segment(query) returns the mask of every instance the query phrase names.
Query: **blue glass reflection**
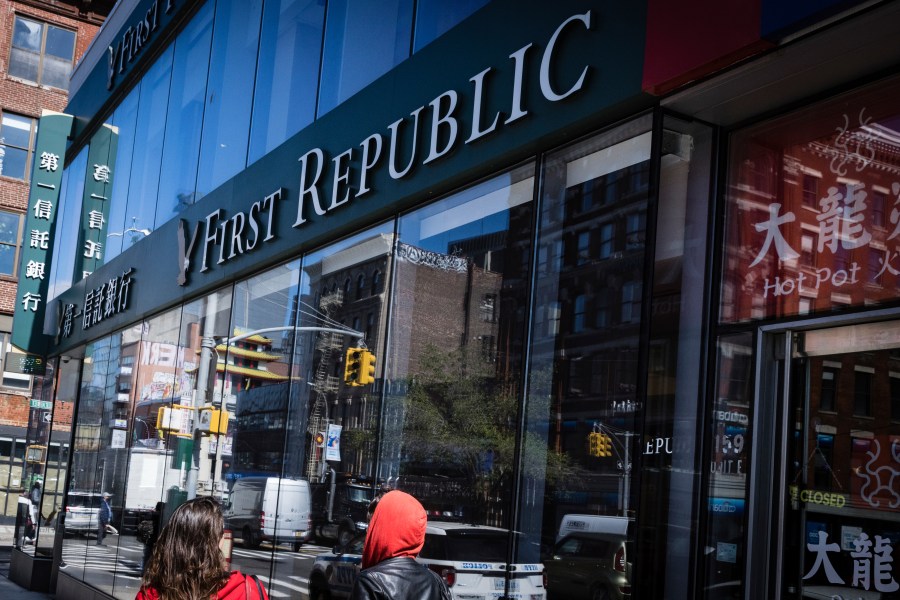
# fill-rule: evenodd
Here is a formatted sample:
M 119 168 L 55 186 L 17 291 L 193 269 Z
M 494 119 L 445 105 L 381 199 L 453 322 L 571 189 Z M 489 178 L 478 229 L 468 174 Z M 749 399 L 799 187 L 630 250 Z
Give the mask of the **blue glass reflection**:
M 451 3 L 444 0 L 418 0 L 417 4 L 414 37 L 414 52 L 418 51 L 426 45 L 453 27 L 480 8 L 487 4 L 489 0 L 455 0 Z
M 126 219 L 127 192 L 130 178 L 132 161 L 135 143 L 135 131 L 138 109 L 140 85 L 130 92 L 113 114 L 111 124 L 118 129 L 118 140 L 116 162 L 116 169 L 112 176 L 113 184 L 110 200 L 110 208 L 108 222 L 105 258 L 107 262 L 121 253 L 126 228 L 130 226 L 131 221 Z
M 217 3 L 201 147 L 196 199 L 201 198 L 244 168 L 247 161 L 252 95 L 246 91 L 253 89 L 259 42 L 262 0 L 221 0 Z
M 53 298 L 69 288 L 73 284 L 74 261 L 74 251 L 80 229 L 78 225 L 80 219 L 87 159 L 87 146 L 76 157 L 65 171 L 61 186 L 61 193 L 58 209 L 51 272 L 52 273 L 48 298 Z
M 168 114 L 155 222 L 159 225 L 167 221 L 193 203 L 199 156 L 200 136 L 202 127 L 213 20 L 213 3 L 207 3 L 176 40 L 171 84 L 168 103 Z
M 135 145 L 128 191 L 128 202 L 126 214 L 129 221 L 134 218 L 139 227 L 154 228 L 157 197 L 158 186 L 167 111 L 169 86 L 172 70 L 173 48 L 171 45 L 151 68 L 142 80 L 135 137 L 139 141 Z M 129 241 L 123 239 L 123 246 L 127 249 Z
M 315 113 L 316 85 L 320 64 L 325 11 L 323 3 L 317 0 L 269 0 L 264 8 L 250 138 L 249 164 L 257 160 L 314 120 Z
M 319 100 L 318 115 L 323 115 L 407 58 L 410 54 L 413 0 L 338 0 L 329 2 L 325 28 L 325 40 L 321 86 Z

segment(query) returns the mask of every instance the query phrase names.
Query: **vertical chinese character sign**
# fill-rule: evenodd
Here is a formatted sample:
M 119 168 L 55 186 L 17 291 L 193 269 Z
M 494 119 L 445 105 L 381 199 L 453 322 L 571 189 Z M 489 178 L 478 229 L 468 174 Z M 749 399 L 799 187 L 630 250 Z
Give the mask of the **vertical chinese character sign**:
M 93 136 L 89 145 L 82 204 L 81 229 L 75 255 L 75 268 L 73 272 L 73 283 L 80 281 L 104 263 L 107 223 L 109 217 L 112 185 L 117 145 L 117 128 L 105 124 Z
M 53 242 L 55 234 L 66 143 L 72 128 L 73 116 L 47 111 L 40 118 L 33 163 L 26 221 L 19 268 L 19 278 L 12 336 L 12 344 L 25 352 L 42 356 L 46 355 L 51 338 L 42 334 L 48 293 Z

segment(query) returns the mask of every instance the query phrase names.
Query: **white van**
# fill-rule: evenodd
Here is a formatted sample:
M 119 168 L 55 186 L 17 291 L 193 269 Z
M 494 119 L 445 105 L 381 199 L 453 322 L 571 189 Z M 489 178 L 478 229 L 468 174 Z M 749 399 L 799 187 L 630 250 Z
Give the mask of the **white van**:
M 274 477 L 246 477 L 237 480 L 231 489 L 225 511 L 226 529 L 230 529 L 235 537 L 240 537 L 245 548 L 257 548 L 263 540 L 276 543 L 290 543 L 295 551 L 311 537 L 311 498 L 309 482 L 302 479 L 285 479 Z
M 567 535 L 573 533 L 600 533 L 620 535 L 624 538 L 629 536 L 633 522 L 633 518 L 624 516 L 591 515 L 579 514 L 569 514 L 564 516 L 561 522 L 556 540 L 558 542 Z

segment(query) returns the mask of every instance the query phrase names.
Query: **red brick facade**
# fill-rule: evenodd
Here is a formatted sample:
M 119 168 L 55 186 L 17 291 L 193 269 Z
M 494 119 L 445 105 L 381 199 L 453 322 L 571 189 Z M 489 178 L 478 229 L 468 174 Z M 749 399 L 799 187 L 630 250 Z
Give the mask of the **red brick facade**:
M 108 13 L 110 2 L 83 2 L 79 0 L 46 1 L 26 0 L 20 1 L 0 0 L 0 110 L 26 117 L 39 118 L 43 109 L 63 112 L 68 100 L 68 91 L 40 85 L 12 77 L 7 74 L 16 15 L 52 24 L 75 32 L 75 63 L 85 53 L 104 18 L 92 12 L 85 12 L 84 7 L 93 5 L 94 10 L 103 9 Z M 29 181 L 0 175 L 0 209 L 25 214 L 28 201 Z M 0 424 L 26 426 L 28 417 L 28 397 L 0 391 Z M 12 315 L 15 307 L 17 278 L 0 275 L 0 315 Z M 20 243 L 25 243 L 27 233 L 23 231 Z M 30 164 L 26 177 L 30 178 Z

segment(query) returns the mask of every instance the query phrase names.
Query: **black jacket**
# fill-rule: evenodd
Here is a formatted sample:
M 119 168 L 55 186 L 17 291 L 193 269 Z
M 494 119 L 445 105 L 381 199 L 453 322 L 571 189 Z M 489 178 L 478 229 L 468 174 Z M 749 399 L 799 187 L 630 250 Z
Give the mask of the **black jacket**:
M 408 557 L 398 557 L 386 560 L 361 572 L 354 585 L 350 600 L 451 600 L 451 595 L 443 580 L 435 573 Z

